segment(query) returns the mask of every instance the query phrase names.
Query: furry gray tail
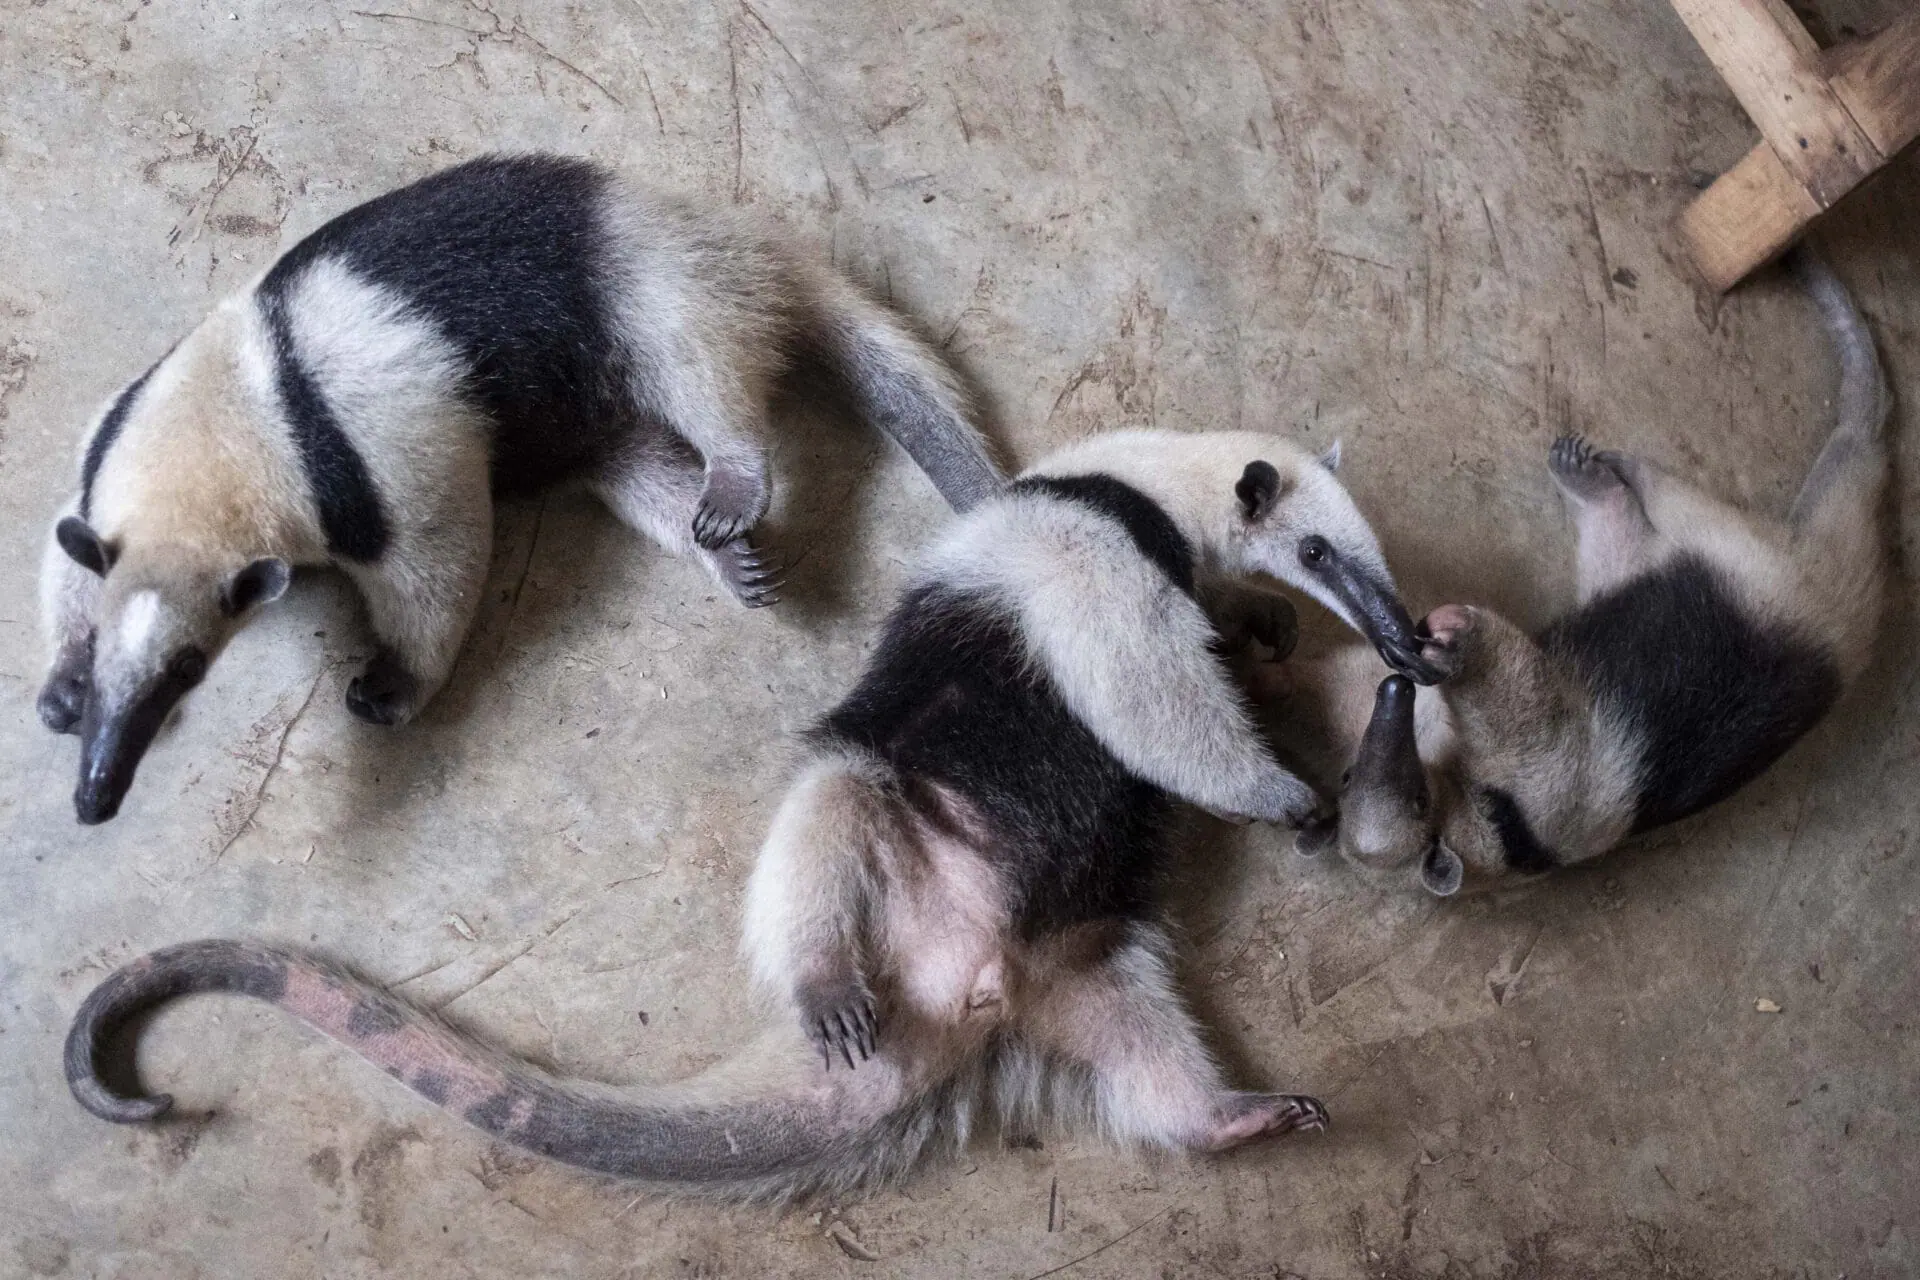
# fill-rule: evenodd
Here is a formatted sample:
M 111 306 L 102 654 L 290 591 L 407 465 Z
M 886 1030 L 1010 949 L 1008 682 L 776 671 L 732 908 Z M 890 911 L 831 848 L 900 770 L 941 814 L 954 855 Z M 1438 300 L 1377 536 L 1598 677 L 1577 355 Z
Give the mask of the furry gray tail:
M 105 979 L 85 1000 L 70 1030 L 63 1053 L 67 1080 L 75 1099 L 92 1114 L 120 1124 L 157 1119 L 171 1107 L 170 1095 L 122 1094 L 100 1075 L 103 1053 L 129 1021 L 179 996 L 202 992 L 239 993 L 274 1004 L 354 1050 L 426 1098 L 499 1139 L 560 1162 L 605 1174 L 663 1184 L 665 1190 L 737 1201 L 788 1201 L 873 1188 L 903 1178 L 930 1149 L 965 1138 L 951 1118 L 969 1111 L 962 1080 L 898 1102 L 876 1118 L 853 1119 L 850 1094 L 821 1085 L 769 1092 L 763 1071 L 721 1073 L 711 1085 L 620 1091 L 557 1079 L 476 1045 L 428 1013 L 400 1003 L 378 988 L 332 965 L 291 951 L 236 941 L 208 940 L 167 947 L 129 963 Z
M 955 510 L 963 513 L 998 493 L 1007 482 L 970 417 L 968 399 L 952 372 L 902 320 L 835 271 L 810 271 L 807 292 L 814 313 L 805 329 L 812 354 L 835 375 L 861 415 L 879 427 L 911 457 Z
M 1886 478 L 1886 431 L 1893 402 L 1870 330 L 1845 285 L 1810 247 L 1803 246 L 1791 252 L 1786 263 L 1814 303 L 1841 367 L 1835 426 L 1804 481 L 1789 512 L 1789 524 L 1802 535 L 1813 536 L 1809 530 L 1839 526 L 1843 542 L 1861 535 Z
M 1871 437 L 1881 435 L 1891 414 L 1892 393 L 1883 373 L 1872 334 L 1846 286 L 1812 248 L 1802 244 L 1788 256 L 1787 263 L 1799 283 L 1815 303 L 1841 365 L 1837 431 L 1858 433 Z

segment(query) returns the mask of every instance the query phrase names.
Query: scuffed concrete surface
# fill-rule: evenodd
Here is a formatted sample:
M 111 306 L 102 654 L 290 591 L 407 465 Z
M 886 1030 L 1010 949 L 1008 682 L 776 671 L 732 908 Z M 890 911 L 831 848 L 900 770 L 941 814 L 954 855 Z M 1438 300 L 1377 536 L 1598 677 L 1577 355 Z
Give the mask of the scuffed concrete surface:
M 110 1129 L 69 1102 L 57 1058 L 68 1017 L 106 968 L 153 945 L 233 933 L 322 947 L 511 1051 L 610 1082 L 678 1077 L 744 1042 L 752 1013 L 733 941 L 742 883 L 789 764 L 788 737 L 847 687 L 903 566 L 943 517 L 932 489 L 882 442 L 824 414 L 786 414 L 776 538 L 800 564 L 782 608 L 748 615 L 576 496 L 508 508 L 487 605 L 448 693 L 403 733 L 360 727 L 340 699 L 367 639 L 341 585 L 315 578 L 237 642 L 150 757 L 119 821 L 88 831 L 71 821 L 74 745 L 40 730 L 33 571 L 90 409 L 301 233 L 356 201 L 486 148 L 557 147 L 768 212 L 891 292 L 976 377 L 1012 459 L 1105 425 L 1266 426 L 1347 445 L 1348 470 L 1417 608 L 1464 596 L 1541 619 L 1570 598 L 1570 538 L 1541 462 L 1551 436 L 1570 427 L 1661 459 L 1735 499 L 1781 509 L 1824 433 L 1832 368 L 1803 304 L 1772 277 L 1702 309 L 1661 248 L 1693 175 L 1729 166 L 1753 135 L 1664 0 L 1307 0 L 802 4 L 796 0 L 341 0 L 337 3 L 0 0 L 0 657 L 0 1275 L 100 1277 L 640 1276 L 1501 1277 L 1907 1277 L 1920 1272 L 1920 876 L 1913 598 L 1904 583 L 1866 686 L 1759 786 L 1635 851 L 1503 899 L 1442 906 L 1377 897 L 1335 870 L 1296 864 L 1278 832 L 1200 828 L 1179 897 L 1194 997 L 1246 1079 L 1319 1093 L 1335 1130 L 1205 1163 L 1147 1162 L 1078 1138 L 979 1149 L 894 1193 L 811 1217 L 679 1206 L 494 1148 L 330 1044 L 240 1001 L 200 1000 L 157 1019 L 141 1067 L 191 1115 L 151 1131 Z M 1872 314 L 1905 403 L 1920 403 L 1920 171 L 1911 155 L 1830 220 L 1832 253 Z M 1913 426 L 1901 434 L 1903 547 L 1920 527 Z M 1825 28 L 1865 27 L 1900 3 L 1834 2 Z

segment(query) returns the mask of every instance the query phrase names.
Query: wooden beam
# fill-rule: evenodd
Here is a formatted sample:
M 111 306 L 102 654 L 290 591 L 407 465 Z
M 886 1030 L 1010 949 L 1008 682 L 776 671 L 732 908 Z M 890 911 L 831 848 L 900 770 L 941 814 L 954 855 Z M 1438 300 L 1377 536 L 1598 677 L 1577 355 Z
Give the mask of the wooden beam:
M 1876 36 L 1837 47 L 1824 60 L 1835 94 L 1882 155 L 1890 158 L 1920 135 L 1920 4 L 1914 5 Z
M 1716 293 L 1725 292 L 1754 269 L 1782 253 L 1822 209 L 1782 165 L 1772 146 L 1763 142 L 1701 194 L 1682 213 L 1678 221 L 1679 236 L 1702 280 Z
M 1704 282 L 1721 293 L 1790 246 L 1811 220 L 1920 135 L 1920 5 L 1916 5 L 1877 35 L 1833 49 L 1813 64 L 1830 94 L 1865 142 L 1868 149 L 1854 148 L 1854 158 L 1872 156 L 1874 163 L 1847 180 L 1835 169 L 1833 184 L 1818 190 L 1811 188 L 1770 139 L 1761 143 L 1696 199 L 1678 218 L 1679 239 Z M 1676 8 L 1703 3 L 1712 8 L 1726 0 L 1675 0 Z M 1784 32 L 1780 38 L 1801 58 L 1805 47 Z M 1742 5 L 1765 8 L 1773 0 L 1735 0 Z
M 1824 209 L 1880 165 L 1882 154 L 1856 122 L 1828 81 L 1816 46 L 1781 0 L 1673 0 L 1674 7 L 1794 180 Z

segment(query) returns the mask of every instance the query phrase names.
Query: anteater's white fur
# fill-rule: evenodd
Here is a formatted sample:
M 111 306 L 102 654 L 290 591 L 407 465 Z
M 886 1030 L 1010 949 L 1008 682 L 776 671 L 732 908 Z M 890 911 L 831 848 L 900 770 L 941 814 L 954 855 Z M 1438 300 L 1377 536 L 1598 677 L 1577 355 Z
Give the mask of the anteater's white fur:
M 68 1077 L 82 1103 L 109 1120 L 151 1119 L 153 1101 L 123 1098 L 94 1075 L 94 1041 L 129 1011 L 188 989 L 282 990 L 277 1002 L 490 1133 L 602 1171 L 665 1182 L 667 1189 L 748 1199 L 837 1196 L 902 1177 L 928 1152 L 960 1146 L 983 1119 L 1025 1135 L 1049 1121 L 1086 1121 L 1116 1141 L 1166 1149 L 1216 1151 L 1262 1135 L 1324 1125 L 1325 1113 L 1311 1098 L 1233 1091 L 1178 991 L 1167 929 L 1139 898 L 1098 896 L 1053 915 L 1015 901 L 1051 872 L 1040 834 L 986 814 L 992 783 L 952 782 L 824 728 L 773 821 L 747 886 L 742 943 L 751 971 L 782 1016 L 747 1053 L 680 1085 L 609 1092 L 560 1080 L 486 1052 L 365 984 L 301 957 L 235 943 L 188 944 L 160 971 L 139 960 L 88 998 L 69 1041 Z M 998 679 L 1011 642 L 1062 691 L 1077 724 L 1138 773 L 1183 798 L 1226 811 L 1299 820 L 1310 794 L 1273 760 L 1212 648 L 1216 635 L 1183 585 L 1186 565 L 1158 561 L 1115 520 L 1095 518 L 1078 498 L 1023 488 L 965 514 L 920 564 L 906 607 L 935 610 L 941 626 L 993 628 L 987 672 Z M 1375 537 L 1322 463 L 1270 435 L 1191 436 L 1129 431 L 1056 455 L 1036 470 L 1054 476 L 1117 475 L 1164 508 L 1215 587 L 1254 569 L 1311 590 L 1297 547 L 1308 533 L 1324 538 L 1349 564 L 1380 565 Z M 1159 805 L 1112 798 L 1106 782 L 1067 769 L 1036 784 L 1058 806 L 1125 823 Z M 911 718 L 958 690 L 954 726 L 964 728 L 969 685 L 944 665 L 925 672 L 910 645 L 883 674 L 911 690 Z M 878 1013 L 880 1034 L 835 1041 L 821 1034 L 820 1010 Z M 1237 486 L 1255 459 L 1269 463 L 1281 482 L 1249 506 Z M 1206 598 L 1257 608 L 1243 592 L 1212 589 Z M 1014 704 L 1054 713 L 1050 694 Z M 924 618 L 900 614 L 893 639 Z M 1061 744 L 1085 764 L 1086 743 Z M 1134 846 L 1152 863 L 1166 850 Z
M 360 589 L 380 647 L 403 676 L 368 717 L 391 723 L 411 718 L 445 681 L 476 610 L 490 558 L 495 480 L 490 471 L 492 428 L 465 387 L 473 371 L 431 315 L 395 288 L 357 274 L 342 256 L 322 254 L 292 279 L 285 302 L 294 352 L 366 468 L 391 531 L 388 548 L 369 563 L 331 555 L 292 427 L 282 405 L 259 281 L 224 301 L 158 365 L 134 398 L 92 484 L 89 523 L 113 562 L 105 589 L 50 541 L 42 576 L 43 611 L 53 660 L 41 714 L 53 728 L 72 729 L 85 693 L 136 689 L 184 645 L 214 657 L 241 622 L 220 609 L 220 588 L 261 559 L 342 568 Z M 634 426 L 624 444 L 581 479 L 624 521 L 673 552 L 697 556 L 723 585 L 752 604 L 764 599 L 766 571 L 745 539 L 695 541 L 695 518 L 721 513 L 726 529 L 748 530 L 770 503 L 768 400 L 775 381 L 803 351 L 839 374 L 859 411 L 888 427 L 958 507 L 971 506 L 998 488 L 998 474 L 966 417 L 966 401 L 951 372 L 894 314 L 739 211 L 696 208 L 613 180 L 594 199 L 609 268 L 607 321 L 630 367 Z M 116 619 L 131 591 L 158 593 L 163 621 L 132 646 Z
M 1841 372 L 1836 424 L 1785 519 L 1743 512 L 1640 458 L 1613 458 L 1626 482 L 1585 493 L 1573 483 L 1561 483 L 1577 533 L 1576 592 L 1582 604 L 1685 553 L 1720 570 L 1760 628 L 1805 638 L 1832 659 L 1844 689 L 1864 670 L 1879 625 L 1886 580 L 1883 510 L 1889 463 L 1886 433 L 1892 401 L 1867 327 L 1838 278 L 1812 257 L 1802 257 L 1795 266 L 1839 357 Z M 1462 861 L 1468 887 L 1486 887 L 1508 877 L 1500 838 L 1470 793 L 1476 786 L 1496 786 L 1516 797 L 1536 835 L 1566 863 L 1592 858 L 1619 844 L 1633 828 L 1645 725 L 1625 721 L 1514 623 L 1483 607 L 1448 605 L 1428 615 L 1433 632 L 1462 652 L 1464 667 L 1439 688 L 1419 692 L 1416 737 L 1433 793 L 1433 821 L 1416 821 L 1403 808 L 1372 831 L 1341 826 L 1341 850 L 1362 871 L 1404 879 L 1431 846 Z M 1302 714 L 1322 725 L 1344 761 L 1353 759 L 1386 668 L 1355 646 L 1322 662 L 1264 674 L 1265 692 L 1286 702 L 1288 722 Z
M 981 845 L 990 832 L 964 796 L 941 790 L 937 823 L 902 801 L 897 779 L 875 761 L 835 749 L 816 754 L 779 810 L 747 887 L 742 946 L 759 981 L 786 1002 L 809 983 L 854 975 L 891 993 L 882 1072 L 827 1073 L 840 1089 L 884 1093 L 887 1107 L 917 1104 L 939 1110 L 938 1131 L 954 1136 L 985 1106 L 1014 1124 L 1033 1124 L 1038 1109 L 1090 1115 L 1100 1130 L 1118 1140 L 1174 1149 L 1216 1149 L 1258 1134 L 1272 1117 L 1228 1086 L 1173 984 L 1168 937 L 1157 923 L 1091 927 L 1031 942 L 1015 937 L 1005 891 Z M 1314 792 L 1275 761 L 1211 644 L 1216 632 L 1199 605 L 1142 555 L 1125 530 L 1075 503 L 1016 491 L 963 517 L 924 557 L 913 583 L 939 583 L 1001 604 L 1017 622 L 1033 662 L 1050 676 L 1071 710 L 1128 769 L 1188 801 L 1220 813 L 1299 823 L 1316 805 Z M 1258 571 L 1318 593 L 1295 553 L 1301 537 L 1315 531 L 1390 584 L 1376 537 L 1327 466 L 1285 440 L 1256 433 L 1109 432 L 1046 458 L 1028 475 L 1112 474 L 1158 502 L 1192 544 L 1205 574 L 1218 581 Z M 852 1186 L 905 1167 L 902 1134 L 924 1142 L 933 1128 L 893 1123 L 854 1146 L 859 1158 L 842 1169 L 807 1171 L 808 1185 Z M 1255 527 L 1240 514 L 1234 486 L 1251 460 L 1265 459 L 1280 473 L 1282 498 Z

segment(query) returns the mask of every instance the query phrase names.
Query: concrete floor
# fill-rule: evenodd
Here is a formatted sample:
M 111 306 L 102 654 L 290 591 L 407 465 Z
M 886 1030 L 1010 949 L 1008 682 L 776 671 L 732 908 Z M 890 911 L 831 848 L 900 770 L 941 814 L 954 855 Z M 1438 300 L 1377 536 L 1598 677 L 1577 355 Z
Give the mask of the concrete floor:
M 742 883 L 789 764 L 788 736 L 845 690 L 911 553 L 942 521 L 937 498 L 899 456 L 850 423 L 787 413 L 776 540 L 801 562 L 782 608 L 748 615 L 577 497 L 508 509 L 488 603 L 449 692 L 405 732 L 363 728 L 340 705 L 366 637 L 339 583 L 311 580 L 236 643 L 147 762 L 121 819 L 90 831 L 71 820 L 75 746 L 40 729 L 33 571 L 90 409 L 303 231 L 360 199 L 489 147 L 562 148 L 774 214 L 892 292 L 978 380 L 1012 459 L 1107 425 L 1264 426 L 1347 444 L 1348 472 L 1416 606 L 1475 598 L 1539 619 L 1569 598 L 1569 539 L 1541 458 L 1569 426 L 1665 460 L 1740 501 L 1782 507 L 1824 432 L 1832 368 L 1801 302 L 1771 277 L 1702 308 L 1662 247 L 1693 176 L 1729 166 L 1753 135 L 1664 0 L 1307 0 L 802 4 L 799 0 L 337 0 L 333 3 L 0 0 L 0 651 L 0 1277 L 612 1276 L 1531 1277 L 1905 1277 L 1920 1273 L 1920 799 L 1913 598 L 1904 584 L 1866 687 L 1767 778 L 1718 810 L 1599 865 L 1502 898 L 1442 906 L 1378 897 L 1335 870 L 1295 864 L 1280 833 L 1201 827 L 1180 901 L 1195 998 L 1247 1079 L 1317 1092 L 1335 1112 L 1332 1133 L 1197 1163 L 1148 1162 L 1078 1139 L 979 1149 L 895 1195 L 788 1217 L 677 1205 L 497 1149 L 332 1046 L 256 1006 L 208 999 L 168 1012 L 150 1032 L 142 1067 L 195 1117 L 147 1132 L 108 1128 L 70 1103 L 57 1060 L 69 1015 L 106 968 L 154 945 L 221 933 L 319 945 L 513 1051 L 612 1082 L 680 1076 L 741 1044 L 751 1014 L 733 944 Z M 1920 403 L 1920 166 L 1911 155 L 1829 222 L 1832 254 L 1873 315 L 1904 401 Z M 1920 526 L 1920 437 L 1902 435 L 1904 546 Z M 1902 0 L 1833 0 L 1823 29 L 1867 26 Z

